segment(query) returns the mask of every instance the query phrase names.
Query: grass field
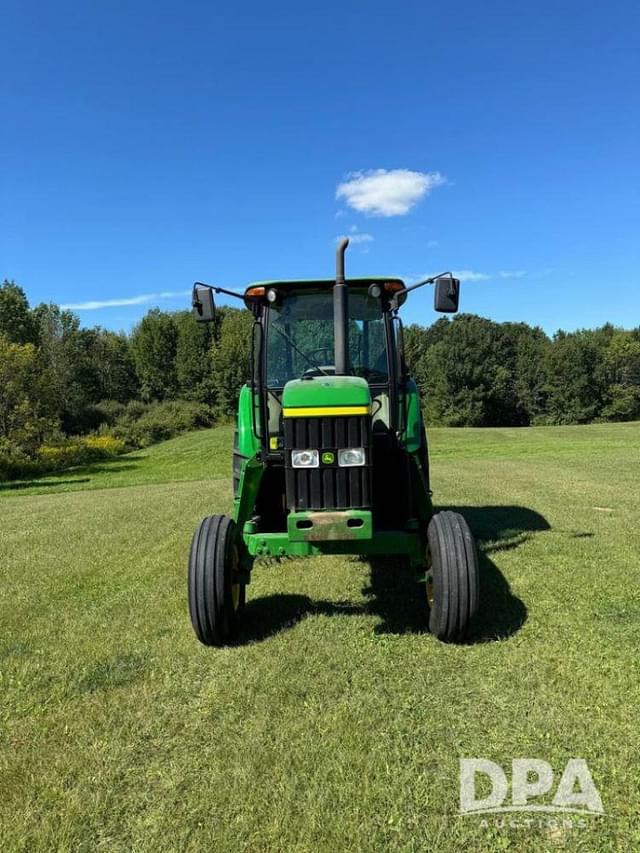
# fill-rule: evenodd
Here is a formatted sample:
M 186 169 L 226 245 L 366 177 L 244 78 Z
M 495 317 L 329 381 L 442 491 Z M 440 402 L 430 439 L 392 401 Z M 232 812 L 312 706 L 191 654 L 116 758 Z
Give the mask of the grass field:
M 230 428 L 193 433 L 117 460 L 35 481 L 0 485 L 0 851 L 293 850 L 299 851 L 628 850 L 640 848 L 640 424 L 531 429 L 431 430 L 431 458 L 436 504 L 461 509 L 478 537 L 481 551 L 482 609 L 473 644 L 447 647 L 425 633 L 420 587 L 387 566 L 339 557 L 257 564 L 249 591 L 243 642 L 228 649 L 204 649 L 193 637 L 186 605 L 186 556 L 192 532 L 201 516 L 230 509 Z M 572 756 L 587 760 L 608 816 L 585 818 L 586 828 L 482 826 L 477 816 L 458 816 L 460 757 L 486 757 L 508 768 L 513 758 L 534 757 L 549 761 L 558 775 Z

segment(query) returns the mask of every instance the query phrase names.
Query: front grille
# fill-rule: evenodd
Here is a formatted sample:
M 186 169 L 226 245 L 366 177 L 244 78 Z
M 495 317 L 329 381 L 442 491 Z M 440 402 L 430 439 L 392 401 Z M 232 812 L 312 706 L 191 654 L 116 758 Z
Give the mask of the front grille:
M 287 505 L 290 511 L 332 509 L 368 509 L 371 505 L 371 431 L 370 416 L 338 416 L 285 418 L 285 460 Z M 315 469 L 295 469 L 291 467 L 291 453 L 292 449 L 318 449 L 320 453 L 320 467 Z M 366 463 L 363 467 L 340 468 L 337 463 L 337 450 L 346 447 L 365 447 Z M 322 463 L 322 454 L 326 451 L 333 451 L 335 461 L 329 465 Z

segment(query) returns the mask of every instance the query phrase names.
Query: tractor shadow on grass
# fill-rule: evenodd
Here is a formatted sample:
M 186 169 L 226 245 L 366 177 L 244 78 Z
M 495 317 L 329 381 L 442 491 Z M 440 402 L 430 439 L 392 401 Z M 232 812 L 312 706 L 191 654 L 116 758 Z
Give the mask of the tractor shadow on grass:
M 368 612 L 367 606 L 350 603 L 324 600 L 313 600 L 307 596 L 298 594 L 274 594 L 255 599 L 251 599 L 247 602 L 241 631 L 237 641 L 238 646 L 250 642 L 261 641 L 293 627 L 307 617 L 313 615 L 336 616 L 362 615 Z
M 370 581 L 363 591 L 367 601 L 361 604 L 311 599 L 307 596 L 295 594 L 275 594 L 247 601 L 244 625 L 236 644 L 260 641 L 291 628 L 310 615 L 338 616 L 375 615 L 380 619 L 374 633 L 396 635 L 428 633 L 428 611 L 423 584 L 416 583 L 416 576 L 404 559 L 396 557 L 362 558 L 370 565 Z M 527 609 L 523 601 L 512 593 L 509 584 L 491 558 L 491 554 L 517 548 L 534 533 L 549 530 L 550 526 L 544 517 L 529 508 L 515 506 L 451 506 L 437 508 L 460 512 L 467 520 L 477 540 L 480 572 L 480 606 L 468 643 L 474 644 L 504 639 L 517 633 L 527 619 Z
M 544 517 L 533 510 L 518 506 L 448 506 L 439 508 L 461 513 L 467 521 L 477 541 L 480 576 L 480 595 L 479 610 L 467 642 L 473 644 L 503 639 L 516 634 L 528 618 L 526 604 L 512 592 L 506 579 L 491 558 L 490 554 L 519 548 L 533 533 L 549 530 L 550 526 Z M 427 613 L 424 601 L 424 587 L 416 589 L 415 578 L 408 567 L 393 558 L 376 558 L 371 561 L 371 586 L 364 592 L 371 596 L 371 608 L 382 620 L 375 630 L 379 633 L 401 634 L 426 632 L 427 628 Z

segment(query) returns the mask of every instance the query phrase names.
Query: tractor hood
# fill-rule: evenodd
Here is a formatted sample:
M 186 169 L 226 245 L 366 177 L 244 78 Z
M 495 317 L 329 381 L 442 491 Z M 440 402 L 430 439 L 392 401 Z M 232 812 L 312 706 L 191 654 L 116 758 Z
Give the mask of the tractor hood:
M 282 402 L 284 417 L 342 414 L 370 414 L 371 400 L 369 386 L 364 378 L 352 376 L 320 376 L 312 378 L 291 380 L 284 386 Z M 310 411 L 318 408 L 318 412 Z M 355 409 L 347 412 L 346 409 Z

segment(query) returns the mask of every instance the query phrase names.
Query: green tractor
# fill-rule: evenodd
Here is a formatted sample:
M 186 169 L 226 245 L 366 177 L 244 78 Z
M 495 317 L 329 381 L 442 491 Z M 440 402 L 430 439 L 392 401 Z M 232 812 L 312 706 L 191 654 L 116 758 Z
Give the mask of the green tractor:
M 194 314 L 201 323 L 214 320 L 214 292 L 242 298 L 253 316 L 250 380 L 240 391 L 233 455 L 233 515 L 213 515 L 202 520 L 193 537 L 189 559 L 188 592 L 191 621 L 198 639 L 205 645 L 223 645 L 233 640 L 242 618 L 246 590 L 255 558 L 333 554 L 383 555 L 407 562 L 425 582 L 425 603 L 431 632 L 442 641 L 464 640 L 478 606 L 478 562 L 473 536 L 463 516 L 450 511 L 434 513 L 431 497 L 427 443 L 418 390 L 404 361 L 402 325 L 397 312 L 411 291 L 426 284 L 435 284 L 435 311 L 457 312 L 460 282 L 448 272 L 407 287 L 397 278 L 374 277 L 344 280 L 344 258 L 348 238 L 338 245 L 335 280 L 273 281 L 250 285 L 242 296 L 219 287 L 196 282 L 193 293 Z

